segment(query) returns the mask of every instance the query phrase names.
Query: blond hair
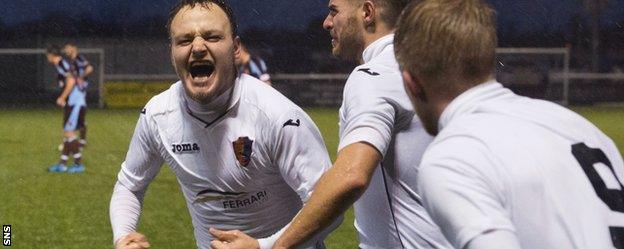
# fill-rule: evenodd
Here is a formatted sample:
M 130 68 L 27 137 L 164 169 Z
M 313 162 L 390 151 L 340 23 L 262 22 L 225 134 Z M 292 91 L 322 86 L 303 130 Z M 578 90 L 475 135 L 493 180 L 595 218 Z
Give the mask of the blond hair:
M 477 84 L 487 79 L 493 73 L 495 61 L 495 49 L 497 42 L 494 13 L 482 0 L 426 0 L 424 1 L 414 1 L 408 5 L 399 19 L 394 42 L 396 56 L 402 70 L 406 70 L 413 74 L 418 74 L 429 80 L 442 84 L 450 79 L 469 84 Z

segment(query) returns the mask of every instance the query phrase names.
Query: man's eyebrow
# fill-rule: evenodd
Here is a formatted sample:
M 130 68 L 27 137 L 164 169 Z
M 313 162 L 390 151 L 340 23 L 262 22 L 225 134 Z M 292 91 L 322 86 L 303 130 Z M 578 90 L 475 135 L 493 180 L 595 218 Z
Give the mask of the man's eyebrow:
M 334 4 L 330 4 L 328 7 L 328 8 L 330 11 L 334 11 L 337 12 L 338 10 L 336 5 Z
M 216 29 L 207 29 L 205 30 L 200 30 L 199 33 L 202 36 L 207 35 L 220 34 L 224 32 L 224 31 Z M 174 38 L 183 37 L 193 37 L 197 34 L 196 33 L 195 31 L 191 31 L 189 32 L 181 32 L 173 35 Z

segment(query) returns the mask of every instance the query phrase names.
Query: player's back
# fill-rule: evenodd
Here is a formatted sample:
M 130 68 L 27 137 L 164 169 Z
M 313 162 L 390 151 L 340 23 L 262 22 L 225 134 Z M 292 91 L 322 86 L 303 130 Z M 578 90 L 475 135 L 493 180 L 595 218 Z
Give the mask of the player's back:
M 72 67 L 72 62 L 64 58 L 58 62 L 55 66 L 57 73 L 58 85 L 61 89 L 65 87 L 65 82 L 66 78 L 70 75 L 75 77 L 77 72 L 75 68 Z M 75 105 L 80 106 L 86 106 L 86 88 L 76 82 L 75 82 L 74 86 L 71 90 L 67 98 L 67 104 L 73 106 Z
M 479 142 L 488 153 L 489 166 L 474 166 L 455 170 L 476 171 L 499 202 L 503 210 L 488 215 L 495 221 L 499 215 L 509 220 L 523 248 L 610 248 L 624 241 L 624 189 L 621 183 L 624 178 L 624 164 L 618 150 L 610 139 L 591 123 L 573 112 L 550 102 L 510 95 L 507 97 L 486 101 L 475 106 L 471 113 L 452 121 L 435 141 L 441 141 L 459 136 L 467 136 Z M 485 204 L 484 212 L 493 205 Z

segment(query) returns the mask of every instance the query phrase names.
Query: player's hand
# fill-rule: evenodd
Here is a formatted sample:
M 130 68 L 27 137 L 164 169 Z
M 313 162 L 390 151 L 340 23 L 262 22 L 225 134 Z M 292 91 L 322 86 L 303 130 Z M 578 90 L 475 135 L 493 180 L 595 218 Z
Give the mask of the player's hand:
M 150 245 L 148 241 L 146 236 L 142 234 L 136 232 L 132 232 L 120 238 L 115 244 L 115 248 L 118 249 L 145 249 L 150 247 Z
M 210 242 L 213 249 L 259 249 L 260 246 L 257 240 L 242 232 L 238 230 L 224 231 L 213 228 L 210 228 L 209 232 L 216 239 Z
M 57 98 L 56 100 L 56 104 L 61 107 L 63 107 L 67 104 L 66 103 L 65 99 L 61 98 Z

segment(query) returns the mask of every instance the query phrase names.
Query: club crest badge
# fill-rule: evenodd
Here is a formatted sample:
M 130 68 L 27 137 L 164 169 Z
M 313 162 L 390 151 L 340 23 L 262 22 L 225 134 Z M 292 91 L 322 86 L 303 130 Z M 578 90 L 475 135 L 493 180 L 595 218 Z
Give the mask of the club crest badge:
M 239 137 L 236 141 L 232 142 L 235 156 L 237 160 L 241 165 L 241 166 L 246 167 L 249 163 L 251 159 L 252 148 L 253 140 L 251 140 L 247 137 L 246 136 L 244 137 Z

